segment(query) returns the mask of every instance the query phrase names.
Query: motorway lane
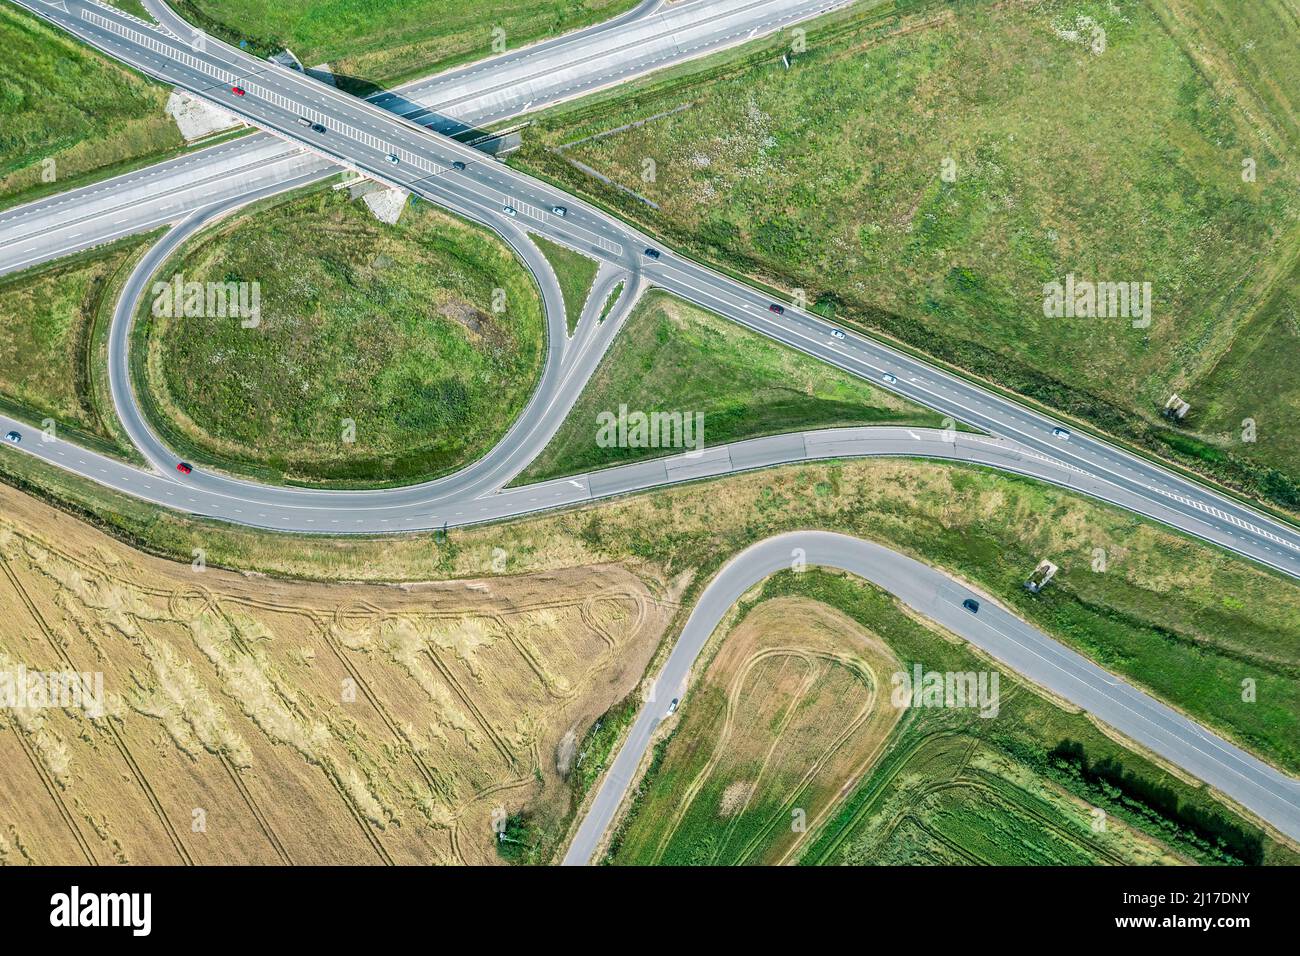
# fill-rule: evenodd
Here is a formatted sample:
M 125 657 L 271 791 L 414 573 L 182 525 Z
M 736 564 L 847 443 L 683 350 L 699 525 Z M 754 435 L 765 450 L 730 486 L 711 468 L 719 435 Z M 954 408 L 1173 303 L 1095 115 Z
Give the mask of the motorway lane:
M 534 110 L 689 59 L 710 53 L 843 5 L 843 0 L 696 0 L 664 9 L 652 0 L 613 20 L 373 96 L 372 102 L 443 133 L 483 126 L 530 108 Z M 211 201 L 221 201 L 314 171 L 322 179 L 340 170 L 332 161 L 268 133 L 260 133 L 0 213 L 0 275 L 181 218 Z M 188 36 L 193 30 L 156 0 L 145 4 L 176 35 Z
M 780 317 L 767 311 L 764 294 L 666 251 L 658 262 L 639 258 L 650 239 L 614 218 L 543 183 L 483 158 L 474 150 L 294 72 L 250 58 L 211 39 L 205 52 L 192 54 L 111 16 L 89 0 L 67 0 L 69 14 L 40 11 L 77 35 L 138 67 L 194 91 L 238 101 L 234 106 L 255 122 L 330 155 L 381 180 L 396 183 L 506 234 L 523 226 L 634 272 L 640 263 L 651 282 L 774 338 L 995 435 L 1010 438 L 1032 450 L 1117 485 L 1143 502 L 1141 514 L 1172 513 L 1174 527 L 1227 547 L 1293 576 L 1300 576 L 1300 532 L 1119 449 L 1077 432 L 1068 443 L 1053 438 L 1054 421 L 1013 402 L 862 336 L 831 337 L 832 324 L 791 307 Z M 249 90 L 245 98 L 230 97 L 222 85 L 236 78 Z M 303 115 L 328 127 L 325 134 L 302 128 L 296 120 Z M 880 383 L 883 370 L 895 372 L 896 383 Z M 552 205 L 566 205 L 568 217 L 550 214 Z M 390 151 L 402 156 L 397 167 L 385 161 Z M 518 211 L 514 218 L 502 213 L 506 205 Z M 451 167 L 457 160 L 467 165 L 463 171 Z M 27 6 L 39 6 L 37 0 L 19 0 Z
M 607 772 L 564 857 L 565 865 L 588 864 L 633 781 L 672 698 L 680 698 L 682 708 L 691 706 L 686 687 L 691 668 L 720 621 L 746 591 L 778 571 L 792 569 L 797 548 L 808 565 L 843 570 L 874 583 L 928 619 L 953 632 L 1035 684 L 1076 705 L 1134 741 L 1215 788 L 1295 840 L 1300 838 L 1300 784 L 1162 703 L 1136 689 L 944 573 L 874 543 L 835 533 L 806 531 L 772 537 L 733 557 L 702 593 L 624 743 Z M 882 702 L 889 707 L 889 675 L 876 675 L 885 685 Z M 975 615 L 961 606 L 968 597 L 980 602 Z

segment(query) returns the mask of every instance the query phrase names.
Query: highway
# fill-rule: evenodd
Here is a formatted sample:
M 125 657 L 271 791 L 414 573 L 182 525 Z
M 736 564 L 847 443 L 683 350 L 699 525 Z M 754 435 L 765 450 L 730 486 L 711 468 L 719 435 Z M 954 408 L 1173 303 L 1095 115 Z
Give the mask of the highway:
M 600 210 L 487 158 L 452 139 L 293 71 L 257 60 L 212 39 L 202 51 L 91 0 L 14 0 L 100 49 L 168 83 L 205 96 L 330 163 L 406 189 L 499 232 L 539 279 L 548 317 L 548 360 L 534 398 L 495 450 L 457 474 L 421 485 L 365 491 L 336 491 L 268 486 L 199 468 L 189 477 L 175 473 L 175 456 L 154 436 L 138 410 L 125 371 L 130 318 L 153 270 L 177 244 L 214 218 L 316 174 L 311 170 L 244 191 L 196 210 L 149 253 L 127 282 L 110 333 L 110 379 L 116 406 L 132 439 L 154 467 L 138 468 L 59 440 L 45 442 L 33 429 L 0 417 L 0 425 L 27 435 L 19 450 L 145 501 L 197 515 L 280 531 L 345 533 L 425 530 L 498 520 L 650 488 L 791 462 L 869 455 L 931 457 L 999 468 L 1079 490 L 1300 578 L 1300 536 L 1296 530 L 1102 441 L 1077 432 L 1066 441 L 1052 433 L 1058 423 L 1000 395 L 866 337 L 838 331 L 828 322 L 792 307 L 774 314 L 765 295 L 663 248 L 659 259 L 643 255 L 656 242 Z M 904 428 L 837 429 L 761 439 L 519 488 L 504 487 L 544 445 L 564 419 L 642 288 L 658 286 L 774 339 L 984 431 L 983 435 Z M 625 278 L 629 289 L 607 322 L 596 323 L 589 309 L 573 338 L 565 338 L 557 282 L 525 234 L 526 229 L 576 248 L 598 259 L 606 288 Z M 1293 803 L 1276 793 L 1274 803 L 1250 793 L 1240 800 L 1283 830 L 1294 826 Z M 1170 731 L 1190 754 L 1209 733 L 1193 725 Z M 1191 766 L 1221 772 L 1190 755 Z M 241 98 L 229 92 L 236 83 L 248 92 Z
M 451 133 L 482 127 L 527 111 L 535 110 L 725 48 L 842 6 L 845 0 L 697 0 L 665 7 L 661 0 L 647 0 L 620 17 L 558 38 L 547 40 L 372 96 L 373 103 L 437 131 Z M 0 213 L 0 275 L 179 220 L 211 203 L 267 194 L 267 186 L 321 180 L 341 170 L 332 160 L 269 133 L 257 133 L 18 207 Z M 189 37 L 193 30 L 158 0 L 144 0 L 145 5 L 173 36 Z
M 644 249 L 658 244 L 615 218 L 545 184 L 480 156 L 475 150 L 301 74 L 253 58 L 210 38 L 200 53 L 161 30 L 150 29 L 90 0 L 66 0 L 67 13 L 37 0 L 19 2 L 107 52 L 160 79 L 217 101 L 253 122 L 379 180 L 399 185 L 517 240 L 522 227 L 557 240 L 784 343 L 1037 454 L 1049 456 L 1064 467 L 1108 482 L 1141 505 L 1134 509 L 1146 515 L 1169 514 L 1171 525 L 1294 576 L 1300 576 L 1300 532 L 1130 453 L 1078 432 L 1065 441 L 1053 434 L 1058 423 L 1007 398 L 863 336 L 833 337 L 831 323 L 791 307 L 776 316 L 764 294 L 664 249 L 658 260 L 643 257 Z M 253 515 L 283 509 L 276 517 L 285 529 L 304 530 L 301 504 L 332 493 L 332 508 L 354 509 L 353 493 L 269 488 L 234 479 L 200 475 L 192 491 L 209 490 L 244 500 Z M 391 508 L 425 508 L 435 491 L 432 485 L 361 493 Z M 556 395 L 533 422 L 533 434 L 553 432 L 577 394 Z M 458 500 L 456 475 L 438 485 Z M 519 469 L 506 468 L 493 473 L 503 485 Z M 237 81 L 248 95 L 235 97 L 229 86 Z M 569 379 L 575 394 L 585 379 L 576 375 Z M 552 206 L 566 206 L 568 216 L 553 215 Z M 300 125 L 300 118 L 319 125 L 325 132 Z
M 1038 686 L 1073 703 L 1151 751 L 1196 776 L 1271 823 L 1292 839 L 1300 839 L 1300 784 L 1151 697 L 1139 691 L 942 572 L 871 542 L 828 532 L 803 531 L 768 538 L 734 557 L 705 588 L 654 685 L 654 699 L 643 706 L 591 803 L 563 860 L 567 866 L 589 863 L 633 780 L 672 698 L 682 698 L 681 707 L 689 706 L 686 688 L 691 667 L 721 620 L 746 591 L 776 572 L 791 569 L 795 549 L 803 549 L 807 565 L 843 570 L 876 584 L 931 621 L 962 638 Z M 980 602 L 974 615 L 961 606 L 967 598 Z M 888 675 L 875 675 L 886 686 L 883 701 L 888 704 Z

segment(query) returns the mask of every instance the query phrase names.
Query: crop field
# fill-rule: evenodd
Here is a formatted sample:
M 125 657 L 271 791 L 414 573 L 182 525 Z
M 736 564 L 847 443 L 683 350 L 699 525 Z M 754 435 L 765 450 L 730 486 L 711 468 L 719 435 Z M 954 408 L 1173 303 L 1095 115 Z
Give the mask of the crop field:
M 187 457 L 272 480 L 376 484 L 418 480 L 451 471 L 477 458 L 499 440 L 525 404 L 540 373 L 544 334 L 541 301 L 530 274 L 494 236 L 423 204 L 407 208 L 397 226 L 382 225 L 359 203 L 326 188 L 239 216 L 195 237 L 159 275 L 161 281 L 258 283 L 261 319 L 251 327 L 246 317 L 155 317 L 147 300 L 137 321 L 134 375 L 156 427 Z
M 793 600 L 767 602 L 749 614 L 723 641 L 699 683 L 693 687 L 672 744 L 642 795 L 635 820 L 624 832 L 615 862 L 632 864 L 750 865 L 780 862 L 798 851 L 805 834 L 835 802 L 843 782 L 861 775 L 877 757 L 901 712 L 889 705 L 889 676 L 900 668 L 897 658 L 879 639 L 862 631 L 854 622 L 816 603 Z
M 572 335 L 579 321 L 598 268 L 598 263 L 590 257 L 534 234 L 531 239 L 543 253 L 556 275 L 564 301 L 568 334 Z
M 24 456 L 0 455 L 0 476 L 88 515 L 121 536 L 186 560 L 200 546 L 213 564 L 302 577 L 387 581 L 472 576 L 491 565 L 495 547 L 507 552 L 507 573 L 545 572 L 617 560 L 655 567 L 664 578 L 690 577 L 685 603 L 723 562 L 759 538 L 790 530 L 827 529 L 864 537 L 961 576 L 1059 640 L 1287 771 L 1300 772 L 1300 667 L 1296 637 L 1300 630 L 1300 587 L 1295 582 L 1132 515 L 1052 487 L 978 468 L 908 460 L 877 459 L 785 467 L 682 486 L 489 527 L 453 529 L 443 544 L 426 535 L 364 539 L 274 535 L 184 518 L 105 491 Z M 1043 557 L 1060 565 L 1058 576 L 1041 595 L 1028 595 L 1021 584 Z
M 550 478 L 676 452 L 682 449 L 603 447 L 597 443 L 596 415 L 627 405 L 630 410 L 699 413 L 704 414 L 704 442 L 709 445 L 803 429 L 871 424 L 940 425 L 940 417 L 907 401 L 665 293 L 651 290 L 641 298 L 557 434 L 516 483 Z
M 0 9 L 0 114 L 0 208 L 52 191 L 70 188 L 88 178 L 101 176 L 180 149 L 184 143 L 174 121 L 164 111 L 169 91 L 94 52 L 65 33 L 6 3 Z
M 1287 508 L 1300 509 L 1300 459 L 1280 436 L 1282 416 L 1295 417 L 1297 399 L 1217 368 L 1251 361 L 1236 352 L 1253 342 L 1278 341 L 1274 308 L 1300 254 L 1300 178 L 1294 0 L 1242 5 L 1213 0 L 1015 0 L 999 3 L 869 5 L 810 24 L 803 53 L 792 34 L 542 113 L 512 161 L 585 194 L 695 256 L 807 297 L 816 310 L 890 337 Z M 1054 317 L 1044 308 L 1046 286 L 1078 281 L 1149 283 L 1150 311 L 1109 309 L 1096 317 Z M 1160 414 L 1174 392 L 1195 398 L 1188 418 L 1175 427 Z M 1240 420 L 1253 414 L 1271 426 L 1257 442 L 1242 441 Z M 578 162 L 653 201 L 654 208 L 581 172 Z
M 1101 730 L 1088 716 L 1058 705 L 990 659 L 904 610 L 886 593 L 849 575 L 813 570 L 800 574 L 786 572 L 769 580 L 741 611 L 778 600 L 818 600 L 876 633 L 909 669 L 918 665 L 928 671 L 998 671 L 998 711 L 987 718 L 977 708 L 913 707 L 905 709 L 880 759 L 863 775 L 844 779 L 841 802 L 799 848 L 798 861 L 803 864 L 953 864 L 1054 865 L 1286 862 L 1296 858 L 1293 850 L 1274 843 L 1200 788 L 1185 783 Z
M 136 237 L 96 250 L 0 277 L 0 406 L 12 415 L 40 426 L 49 417 L 57 432 L 83 440 L 98 449 L 127 455 L 127 448 L 116 437 L 116 426 L 103 370 L 104 343 L 117 291 L 151 237 Z
M 526 809 L 539 839 L 559 840 L 571 815 L 573 749 L 596 718 L 634 689 L 674 607 L 621 567 L 605 565 L 549 574 L 394 587 L 295 583 L 251 577 L 149 558 L 9 488 L 0 489 L 0 611 L 11 624 L 0 638 L 0 670 L 102 674 L 102 717 L 86 706 L 6 708 L 1 726 L 0 861 L 13 864 L 488 863 L 497 861 L 495 824 Z
M 389 85 L 493 55 L 493 30 L 500 27 L 509 50 L 610 18 L 634 6 L 634 0 L 476 0 L 468 3 L 452 0 L 187 0 L 175 0 L 172 8 L 191 22 L 234 43 L 245 43 L 257 53 L 270 54 L 290 47 L 308 67 L 327 61 L 346 86 Z

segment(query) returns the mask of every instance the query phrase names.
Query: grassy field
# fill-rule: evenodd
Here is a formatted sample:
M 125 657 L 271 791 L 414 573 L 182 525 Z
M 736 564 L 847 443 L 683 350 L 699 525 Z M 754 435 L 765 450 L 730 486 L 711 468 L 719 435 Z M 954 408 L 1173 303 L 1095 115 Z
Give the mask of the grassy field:
M 103 354 L 113 306 L 122 282 L 154 236 L 141 236 L 0 278 L 0 407 L 13 416 L 37 425 L 52 417 L 57 432 L 97 448 L 130 457 L 130 445 L 119 436 L 107 384 Z
M 573 741 L 635 688 L 674 608 L 671 588 L 652 595 L 643 579 L 612 565 L 493 582 L 490 595 L 453 582 L 412 588 L 271 581 L 150 558 L 7 487 L 0 495 L 0 611 L 11 624 L 0 633 L 0 667 L 101 672 L 106 716 L 97 718 L 76 707 L 32 711 L 8 708 L 1 743 L 0 805 L 6 807 L 0 857 L 3 864 L 480 864 L 497 862 L 495 820 L 526 810 L 538 832 L 564 834 L 581 793 L 573 769 Z
M 572 335 L 581 316 L 589 292 L 599 267 L 596 261 L 571 249 L 534 234 L 532 239 L 542 251 L 557 276 L 564 301 L 568 333 Z
M 1298 857 L 1210 797 L 1101 733 L 1086 716 L 1064 710 L 995 665 L 904 612 L 887 594 L 852 577 L 816 570 L 773 577 L 737 609 L 738 625 L 715 634 L 716 655 L 682 704 L 680 722 L 660 749 L 632 810 L 611 843 L 611 863 L 720 863 L 1056 865 L 1218 863 L 1292 863 Z M 868 750 L 871 760 L 849 772 L 822 764 L 801 780 L 799 772 L 819 754 L 815 733 L 788 740 L 784 729 L 737 705 L 719 707 L 716 676 L 737 655 L 751 630 L 765 627 L 779 646 L 799 642 L 804 620 L 844 620 L 842 654 L 873 645 L 885 651 L 882 736 Z M 894 708 L 889 697 L 893 671 L 916 664 L 938 672 L 999 670 L 999 712 L 986 720 L 973 708 Z M 810 694 L 797 713 L 803 719 L 818 707 L 828 712 L 817 732 L 830 740 L 848 720 L 857 702 L 826 688 Z M 761 765 L 753 799 L 738 820 L 724 814 L 717 796 L 745 781 Z M 752 670 L 750 711 L 771 694 L 782 702 L 776 671 Z M 1121 783 L 1108 789 L 1071 770 L 1084 759 Z M 783 771 L 806 783 L 820 782 L 824 800 L 779 777 Z M 750 736 L 768 744 L 761 761 L 747 760 Z M 795 809 L 805 810 L 806 831 L 792 827 Z M 766 827 L 745 827 L 744 815 L 764 819 Z M 1105 827 L 1093 829 L 1096 809 L 1105 812 Z
M 818 22 L 785 68 L 790 35 L 541 114 L 513 162 L 588 195 L 693 255 L 789 290 L 802 289 L 819 310 L 878 332 L 1292 509 L 1300 510 L 1300 459 L 1287 452 L 1282 473 L 1269 474 L 1268 454 L 1227 432 L 1214 435 L 1215 454 L 1206 454 L 1186 433 L 1213 429 L 1201 402 L 1178 430 L 1159 415 L 1171 393 L 1194 390 L 1238 341 L 1257 338 L 1279 283 L 1291 276 L 1300 247 L 1300 168 L 1294 104 L 1300 101 L 1295 0 L 1270 0 L 1237 17 L 1238 5 L 1210 0 L 1054 0 L 1012 3 L 880 3 Z M 1078 280 L 1151 283 L 1151 324 L 1134 328 L 1132 317 L 1048 318 L 1044 311 L 1044 286 L 1073 274 Z M 658 203 L 657 211 L 586 175 L 566 160 L 577 160 Z M 1267 404 L 1267 390 L 1250 388 L 1239 403 Z M 1105 32 L 1099 53 L 1093 50 L 1094 27 Z M 1253 161 L 1254 181 L 1242 177 L 1246 159 Z
M 174 121 L 164 111 L 169 91 L 89 49 L 64 32 L 44 24 L 24 11 L 7 4 L 0 6 L 0 43 L 6 54 L 0 62 L 0 206 L 13 205 L 54 189 L 64 189 L 179 150 L 184 143 Z
M 529 398 L 539 373 L 545 332 L 540 300 L 531 276 L 493 236 L 422 204 L 408 208 L 395 228 L 377 222 L 362 204 L 326 188 L 239 216 L 197 237 L 163 270 L 162 281 L 181 273 L 185 281 L 260 282 L 262 322 L 248 329 L 240 318 L 156 318 L 146 302 L 137 324 L 136 377 L 151 417 L 177 450 L 194 459 L 276 480 L 348 483 L 403 482 L 432 477 L 468 464 L 497 442 Z
M 664 293 L 652 291 L 643 296 L 555 437 L 518 479 L 520 484 L 677 452 L 681 449 L 601 447 L 597 442 L 596 415 L 627 405 L 630 410 L 703 412 L 705 444 L 709 445 L 808 428 L 889 423 L 939 426 L 941 418 L 875 387 Z
M 756 608 L 727 636 L 684 702 L 680 723 L 652 778 L 642 783 L 638 812 L 624 829 L 615 861 L 643 865 L 749 865 L 781 863 L 803 841 L 803 832 L 792 825 L 798 813 L 811 829 L 836 804 L 843 782 L 863 774 L 878 757 L 901 713 L 889 704 L 890 678 L 902 665 L 885 644 L 844 617 L 812 601 L 773 601 Z
M 269 54 L 290 47 L 308 67 L 327 61 L 346 87 L 386 86 L 493 55 L 493 30 L 498 27 L 505 31 L 505 42 L 509 50 L 610 18 L 634 6 L 634 0 L 480 0 L 467 4 L 450 0 L 197 0 L 175 0 L 172 8 L 191 22 L 231 42 L 247 44 L 256 53 Z

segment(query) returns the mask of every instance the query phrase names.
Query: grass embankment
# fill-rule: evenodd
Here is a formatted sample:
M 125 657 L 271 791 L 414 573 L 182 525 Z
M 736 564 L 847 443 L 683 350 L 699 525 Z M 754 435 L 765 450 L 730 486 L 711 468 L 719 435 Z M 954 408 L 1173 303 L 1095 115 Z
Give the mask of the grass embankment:
M 1252 444 L 1205 412 L 1218 398 L 1286 421 L 1300 413 L 1300 396 L 1288 388 L 1275 411 L 1266 389 L 1238 378 L 1245 393 L 1232 397 L 1228 381 L 1196 388 L 1237 341 L 1258 340 L 1272 312 L 1260 308 L 1294 267 L 1300 167 L 1294 104 L 1300 101 L 1295 44 L 1280 40 L 1277 23 L 1295 23 L 1294 2 L 1270 0 L 1237 17 L 1238 5 L 1209 0 L 884 5 L 834 15 L 808 27 L 808 49 L 781 63 L 791 37 L 782 37 L 541 114 L 513 162 L 592 198 L 699 258 L 779 287 L 804 290 L 818 311 L 878 332 L 1291 510 L 1300 511 L 1300 460 L 1276 423 Z M 1043 286 L 1071 274 L 1079 280 L 1151 283 L 1150 327 L 1134 328 L 1131 317 L 1047 318 Z M 1195 399 L 1190 417 L 1176 428 L 1159 415 L 1171 393 L 1191 390 Z M 580 161 L 659 204 L 655 210 L 575 169 L 566 160 Z M 652 181 L 643 179 L 647 157 L 657 163 Z M 1242 178 L 1246 159 L 1254 162 L 1254 182 Z M 1095 26 L 1105 32 L 1101 50 L 1094 53 Z
M 599 267 L 598 263 L 589 257 L 537 235 L 532 235 L 531 239 L 543 253 L 556 275 L 564 301 L 568 334 L 572 335 L 579 321 L 587 298 Z
M 177 0 L 171 5 L 181 16 L 217 36 L 265 55 L 290 47 L 307 67 L 328 61 L 344 87 L 362 93 L 493 55 L 494 30 L 500 27 L 509 50 L 610 18 L 632 7 L 635 0 L 482 0 L 467 4 L 450 0 L 407 0 L 378 4 L 370 0 L 338 0 L 324 5 L 316 0 Z
M 842 864 L 1144 865 L 1177 862 L 1294 864 L 1298 856 L 1212 798 L 1101 732 L 1085 715 L 1068 712 L 993 663 L 905 613 L 887 593 L 850 576 L 813 570 L 776 575 L 738 609 L 739 624 L 714 636 L 716 658 L 684 702 L 679 725 L 661 745 L 630 814 L 612 841 L 610 859 L 616 863 L 741 863 L 761 861 Z M 768 738 L 767 725 L 741 721 L 742 712 L 728 714 L 725 731 L 712 674 L 751 621 L 791 602 L 845 614 L 859 629 L 856 642 L 884 642 L 909 671 L 917 663 L 926 671 L 1000 672 L 997 716 L 981 717 L 977 708 L 908 708 L 866 772 L 812 775 L 823 798 L 775 782 L 780 773 L 797 773 L 813 756 L 779 738 L 765 762 L 743 762 L 745 734 Z M 727 813 L 725 794 L 748 781 L 759 767 L 750 805 L 739 816 Z M 773 694 L 775 682 L 755 673 L 750 697 L 759 700 Z M 835 695 L 810 695 L 795 718 L 816 706 L 835 709 Z M 892 711 L 890 674 L 885 672 L 878 707 Z M 791 828 L 798 810 L 803 810 L 806 830 Z M 832 721 L 820 731 L 830 738 L 840 727 Z M 784 617 L 786 643 L 798 638 Z
M 107 336 L 119 288 L 156 234 L 130 238 L 103 248 L 79 254 L 0 278 L 0 410 L 39 427 L 47 418 L 54 419 L 56 434 L 122 457 L 136 457 L 127 439 L 122 435 L 113 411 L 106 373 Z
M 0 455 L 6 479 L 86 512 L 101 525 L 155 551 L 189 561 L 196 546 L 204 549 L 209 564 L 302 577 L 359 580 L 417 580 L 507 573 L 611 560 L 643 562 L 669 576 L 689 572 L 694 577 L 681 603 L 690 608 L 703 581 L 730 557 L 764 535 L 805 528 L 825 528 L 866 537 L 966 578 L 1053 636 L 1293 774 L 1300 770 L 1300 584 L 1126 513 L 1048 486 L 976 468 L 911 461 L 873 460 L 780 468 L 640 495 L 581 509 L 488 527 L 452 531 L 444 542 L 429 534 L 358 539 L 269 534 L 181 517 L 101 489 L 20 455 Z M 1022 590 L 1023 580 L 1044 556 L 1061 566 L 1057 579 L 1037 598 Z M 1254 700 L 1242 699 L 1246 680 L 1253 682 Z M 1105 571 L 1092 570 L 1101 549 Z M 503 566 L 493 548 L 507 552 Z
M 617 414 L 621 404 L 633 411 L 703 413 L 706 446 L 810 428 L 873 424 L 940 425 L 940 417 L 852 376 L 662 292 L 651 291 L 641 299 L 555 437 L 515 483 L 521 484 L 678 452 L 681 448 L 601 447 L 597 442 L 597 416 L 604 411 Z
M 357 484 L 410 482 L 437 476 L 463 466 L 492 447 L 523 408 L 541 370 L 544 330 L 540 299 L 530 275 L 507 248 L 488 233 L 420 204 L 407 209 L 396 227 L 377 222 L 363 205 L 327 188 L 258 209 L 194 238 L 160 273 L 160 281 L 181 273 L 186 282 L 260 282 L 261 321 L 247 328 L 241 318 L 154 318 L 144 302 L 133 355 L 137 388 L 153 421 L 175 450 L 197 461 L 271 480 Z
M 88 48 L 63 31 L 43 23 L 28 13 L 6 4 L 0 7 L 0 45 L 6 53 L 0 60 L 0 207 L 19 203 L 57 189 L 62 190 L 180 150 L 185 145 L 174 121 L 163 112 L 170 91 Z

